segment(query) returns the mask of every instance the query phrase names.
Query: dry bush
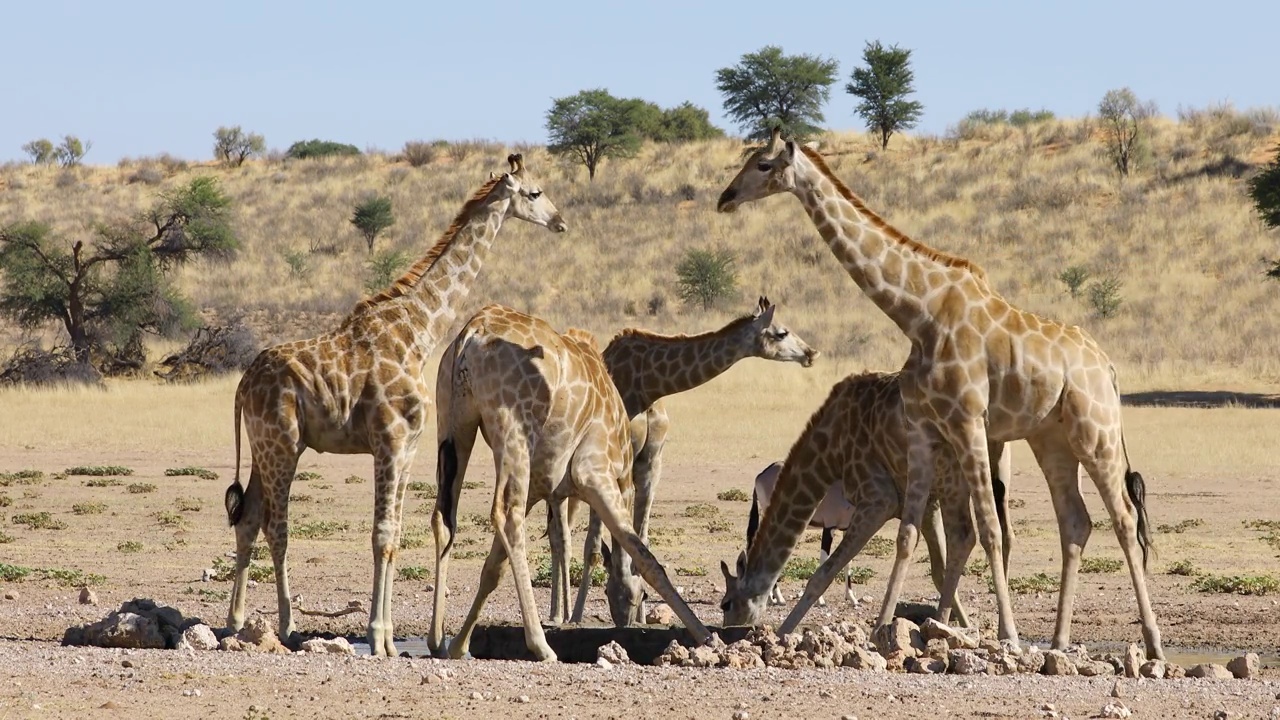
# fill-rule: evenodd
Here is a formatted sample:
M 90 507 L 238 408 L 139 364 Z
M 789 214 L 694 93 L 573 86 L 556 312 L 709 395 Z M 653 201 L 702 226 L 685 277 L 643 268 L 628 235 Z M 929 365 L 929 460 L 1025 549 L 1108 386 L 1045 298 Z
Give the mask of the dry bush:
M 69 347 L 55 347 L 49 350 L 36 346 L 25 345 L 18 348 L 0 368 L 0 385 L 26 385 L 33 386 L 66 385 L 86 385 L 101 386 L 104 377 L 92 364 L 77 361 L 73 350 Z
M 245 370 L 258 353 L 261 347 L 252 331 L 241 322 L 225 326 L 207 326 L 199 328 L 186 347 L 160 361 L 155 374 L 167 381 L 190 381 L 214 375 Z
M 433 163 L 438 154 L 438 147 L 433 143 L 422 141 L 409 141 L 405 143 L 401 154 L 412 167 L 419 167 Z

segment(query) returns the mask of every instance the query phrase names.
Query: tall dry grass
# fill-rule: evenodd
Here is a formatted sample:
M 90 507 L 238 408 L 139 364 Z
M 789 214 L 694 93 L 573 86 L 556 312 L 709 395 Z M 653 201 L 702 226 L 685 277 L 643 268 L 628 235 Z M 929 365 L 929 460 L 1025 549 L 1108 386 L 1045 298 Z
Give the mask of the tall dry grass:
M 1278 125 L 1273 116 L 1211 108 L 1155 124 L 1150 163 L 1122 183 L 1107 162 L 1094 124 L 1087 120 L 1052 121 L 1023 128 L 982 125 L 947 137 L 896 137 L 888 153 L 860 134 L 825 137 L 822 150 L 837 173 L 881 215 L 914 238 L 982 264 L 1001 293 L 1021 307 L 1089 329 L 1121 367 L 1124 387 L 1266 385 L 1280 380 L 1277 286 L 1263 281 L 1261 257 L 1276 254 L 1276 237 L 1263 230 L 1247 198 L 1243 178 L 1268 157 Z M 585 326 L 606 337 L 628 325 L 677 332 L 709 329 L 750 308 L 757 293 L 781 303 L 780 318 L 826 353 L 869 367 L 897 367 L 908 350 L 899 333 L 858 291 L 818 238 L 797 202 L 778 197 L 726 217 L 715 213 L 715 197 L 740 166 L 742 145 L 732 139 L 677 146 L 650 145 L 634 160 L 608 163 L 593 184 L 581 168 L 556 161 L 541 147 L 518 148 L 572 228 L 562 236 L 513 221 L 504 230 L 459 322 L 484 302 L 500 302 L 544 317 L 558 326 Z M 434 242 L 464 199 L 502 162 L 510 148 L 473 142 L 466 153 L 440 152 L 422 168 L 382 155 L 297 161 L 277 158 L 227 170 L 207 164 L 187 168 L 168 157 L 69 170 L 13 166 L 0 170 L 0 224 L 26 218 L 51 221 L 65 237 L 85 237 L 94 222 L 123 216 L 147 206 L 157 192 L 203 173 L 218 175 L 234 200 L 243 251 L 228 264 L 198 263 L 183 269 L 180 284 L 201 307 L 220 313 L 289 320 L 266 334 L 271 340 L 307 336 L 328 327 L 362 295 L 370 258 L 349 218 L 354 204 L 371 190 L 391 196 L 397 221 L 378 246 L 417 255 Z M 708 313 L 679 305 L 674 269 L 686 247 L 728 246 L 738 255 L 740 298 Z M 1072 265 L 1085 265 L 1094 277 L 1119 277 L 1123 302 L 1114 318 L 1099 319 L 1056 278 Z

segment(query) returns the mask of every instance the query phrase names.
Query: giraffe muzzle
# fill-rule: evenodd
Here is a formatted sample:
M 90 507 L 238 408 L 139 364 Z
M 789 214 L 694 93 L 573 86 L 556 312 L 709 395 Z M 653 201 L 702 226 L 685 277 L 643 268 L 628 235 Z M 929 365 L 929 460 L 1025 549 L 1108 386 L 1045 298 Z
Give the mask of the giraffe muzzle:
M 562 217 L 556 216 L 550 224 L 550 228 L 557 233 L 565 233 L 568 229 L 568 224 L 564 221 Z
M 728 187 L 720 196 L 717 203 L 717 208 L 718 212 L 727 213 L 733 213 L 736 209 L 736 205 L 735 201 L 737 194 L 737 190 L 733 187 Z

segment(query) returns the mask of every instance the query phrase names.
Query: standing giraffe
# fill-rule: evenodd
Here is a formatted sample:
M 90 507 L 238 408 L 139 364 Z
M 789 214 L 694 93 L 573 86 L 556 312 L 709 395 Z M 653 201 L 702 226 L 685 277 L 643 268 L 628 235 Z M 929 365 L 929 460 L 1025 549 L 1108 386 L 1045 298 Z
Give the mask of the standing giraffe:
M 754 503 L 748 526 L 747 550 L 736 560 L 737 577 L 721 562 L 727 588 L 721 604 L 726 625 L 757 625 L 782 571 L 803 532 L 824 508 L 829 508 L 826 522 L 838 524 L 845 534 L 833 553 L 824 555 L 820 566 L 810 579 L 800 600 L 778 630 L 784 634 L 793 631 L 830 583 L 884 524 L 901 514 L 908 479 L 906 423 L 898 373 L 862 373 L 838 381 L 791 448 L 784 463 L 773 463 L 761 476 L 771 473 L 776 481 L 760 520 Z M 967 486 L 951 471 L 951 463 L 940 461 L 941 480 L 935 488 L 923 526 L 935 588 L 944 590 L 944 563 L 955 553 L 966 559 L 975 541 Z M 999 443 L 991 448 L 1000 475 L 992 480 L 1000 498 L 999 513 L 1005 551 L 1013 544 L 1007 521 L 1007 485 L 1011 477 L 1011 457 Z M 970 624 L 957 598 L 954 606 L 961 625 Z
M 439 241 L 389 288 L 360 302 L 337 329 L 314 338 L 279 345 L 263 350 L 244 372 L 235 395 L 236 479 L 226 491 L 225 504 L 230 524 L 236 528 L 236 571 L 227 626 L 238 631 L 244 624 L 250 551 L 261 527 L 266 537 L 275 568 L 281 638 L 287 641 L 294 630 L 286 564 L 288 536 L 288 497 L 299 457 L 307 447 L 319 452 L 374 455 L 374 508 L 373 539 L 374 577 L 368 636 L 372 654 L 395 656 L 391 604 L 394 559 L 398 548 L 404 496 L 417 442 L 432 405 L 423 376 L 428 359 L 464 301 L 505 218 L 514 217 L 563 233 L 568 226 L 524 167 L 521 155 L 510 155 L 511 172 L 492 177 L 467 201 Z M 241 413 L 247 425 L 252 471 L 246 488 L 239 483 Z
M 753 153 L 717 202 L 721 213 L 783 191 L 796 195 L 832 252 L 863 291 L 902 331 L 913 344 L 900 379 L 909 426 L 909 481 L 899 530 L 896 561 L 878 623 L 883 628 L 890 621 L 933 483 L 933 447 L 945 443 L 954 449 L 960 470 L 972 496 L 980 540 L 986 552 L 999 605 L 999 636 L 1018 643 L 1005 571 L 991 478 L 988 439 L 998 442 L 1026 439 L 1046 476 L 1058 521 L 1063 555 L 1057 619 L 1052 647 L 1068 646 L 1079 561 L 1091 529 L 1076 473 L 1082 464 L 1102 496 L 1130 570 L 1148 657 L 1163 658 L 1159 631 L 1146 586 L 1145 571 L 1150 544 L 1142 477 L 1130 468 L 1122 432 L 1120 398 L 1115 370 L 1104 352 L 1084 330 L 1042 318 L 1012 306 L 992 288 L 980 267 L 912 240 L 875 214 L 835 176 L 815 149 L 782 140 L 776 127 L 767 146 Z M 951 552 L 946 585 L 957 587 L 964 562 Z M 951 595 L 944 590 L 938 616 L 946 620 Z
M 437 374 L 439 460 L 437 501 L 432 520 L 437 556 L 436 587 L 444 587 L 460 491 L 478 430 L 482 432 L 494 455 L 496 482 L 492 515 L 495 536 L 469 614 L 447 651 L 452 658 L 465 656 L 472 631 L 489 596 L 510 563 L 524 623 L 526 644 L 539 660 L 555 660 L 539 621 L 526 555 L 524 521 L 528 505 L 544 498 L 550 505 L 575 495 L 599 515 L 614 540 L 613 573 L 631 589 L 619 614 L 632 615 L 640 599 L 639 580 L 630 573 L 633 561 L 642 577 L 670 604 L 698 643 L 710 637 L 706 629 L 676 592 L 666 573 L 633 528 L 627 511 L 635 498 L 631 478 L 633 460 L 627 415 L 592 335 L 576 329 L 560 335 L 545 321 L 499 305 L 489 305 L 479 311 L 446 349 Z M 443 649 L 444 592 L 435 593 L 429 647 L 437 652 Z
M 774 321 L 776 306 L 761 296 L 753 313 L 737 318 L 718 330 L 694 335 L 664 335 L 633 328 L 625 329 L 612 339 L 602 355 L 630 419 L 631 442 L 635 458 L 633 474 L 636 494 L 633 522 L 636 530 L 647 545 L 649 519 L 660 475 L 663 450 L 670 423 L 662 398 L 702 386 L 744 359 L 753 357 L 780 362 L 793 362 L 809 368 L 820 353 L 786 327 Z M 584 550 L 584 566 L 590 568 L 600 543 L 600 519 L 592 512 Z M 581 622 L 590 585 L 590 573 L 584 571 L 571 621 Z M 557 603 L 560 573 L 567 577 L 567 570 L 562 573 L 553 572 L 552 621 L 562 621 L 564 608 Z M 643 611 L 638 618 L 612 618 L 619 625 L 642 619 Z M 569 560 L 567 556 L 553 560 L 553 569 Z M 553 507 L 549 528 L 557 523 Z

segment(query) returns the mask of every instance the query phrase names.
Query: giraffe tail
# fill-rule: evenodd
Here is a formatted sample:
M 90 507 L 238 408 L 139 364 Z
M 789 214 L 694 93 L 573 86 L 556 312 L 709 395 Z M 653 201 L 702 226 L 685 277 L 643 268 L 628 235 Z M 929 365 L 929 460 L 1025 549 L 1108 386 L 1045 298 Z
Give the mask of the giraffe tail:
M 1145 482 L 1141 474 L 1133 470 L 1129 458 L 1123 431 L 1120 440 L 1125 464 L 1125 486 L 1127 494 L 1135 509 L 1137 538 L 1143 557 L 1143 569 L 1147 569 L 1149 557 L 1156 554 L 1154 545 L 1150 532 L 1150 526 L 1145 499 Z M 1114 365 L 1110 369 L 1117 402 L 1120 400 L 1117 375 Z
M 224 499 L 229 525 L 234 526 L 238 524 L 244 512 L 244 499 L 245 491 L 240 481 L 242 407 L 242 397 L 237 389 L 234 405 L 234 418 L 235 452 L 236 457 L 234 479 L 226 491 Z

